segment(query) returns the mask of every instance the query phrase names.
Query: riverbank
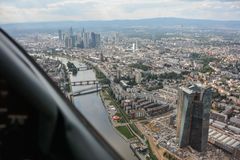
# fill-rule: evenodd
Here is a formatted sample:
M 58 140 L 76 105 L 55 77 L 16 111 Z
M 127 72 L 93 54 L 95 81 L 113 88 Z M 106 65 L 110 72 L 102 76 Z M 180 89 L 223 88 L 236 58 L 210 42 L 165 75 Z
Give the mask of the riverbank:
M 85 116 L 85 117 L 93 126 L 114 149 L 121 155 L 122 155 L 123 159 L 137 160 L 136 156 L 134 156 L 134 152 L 131 150 L 128 142 L 124 140 L 124 136 L 117 132 L 115 128 L 114 128 L 109 120 L 108 114 L 102 101 L 99 94 L 97 93 L 92 93 L 90 94 L 72 97 L 72 102 L 76 108 L 80 112 Z M 77 81 L 96 80 L 96 74 L 95 74 L 93 69 L 88 69 L 90 70 L 78 71 L 77 75 L 74 76 L 69 73 L 69 84 L 71 85 L 71 83 Z M 58 58 L 62 63 L 66 65 L 68 61 L 70 61 L 76 65 L 76 67 L 80 67 L 85 66 L 85 64 L 78 61 L 80 60 L 76 59 L 72 60 L 68 59 L 59 57 Z M 87 88 L 88 86 L 70 86 L 72 92 Z M 71 93 L 69 93 L 68 96 L 69 98 Z
M 140 153 L 139 148 L 143 149 L 148 147 L 146 143 L 146 140 L 144 136 L 136 126 L 135 124 L 125 112 L 122 108 L 119 101 L 116 100 L 113 92 L 111 88 L 110 87 L 108 88 L 104 88 L 100 93 L 100 98 L 104 107 L 105 107 L 105 111 L 107 111 L 108 117 L 108 121 L 109 119 L 111 125 L 116 134 L 118 134 L 126 142 L 127 142 L 130 147 L 136 156 L 138 154 L 137 158 L 140 159 L 144 160 L 149 159 L 154 159 L 153 154 L 149 154 L 149 152 L 144 153 Z M 105 73 L 104 75 L 106 79 L 108 74 L 105 71 L 98 68 L 97 70 L 99 75 L 95 77 L 97 77 L 99 81 L 100 79 L 98 78 L 103 78 L 103 73 Z M 113 120 L 113 116 L 117 115 L 116 120 Z M 96 76 L 96 70 L 97 66 L 93 67 L 94 70 L 95 68 L 95 74 Z M 134 135 L 134 138 L 132 138 L 132 135 Z M 100 82 L 103 83 L 103 81 Z M 131 139 L 126 139 L 129 138 Z
M 139 152 L 136 148 L 132 147 L 138 145 L 142 147 L 145 145 L 148 146 L 144 143 L 146 143 L 145 139 L 143 135 L 140 131 L 135 125 L 135 124 L 130 121 L 131 120 L 126 120 L 125 123 L 119 123 L 113 120 L 112 119 L 111 112 L 107 112 L 109 113 L 109 118 L 111 122 L 117 133 L 127 141 L 131 147 L 130 147 L 138 159 L 143 160 L 147 159 L 147 154 L 143 154 Z M 103 94 L 104 92 L 108 92 L 106 91 L 101 91 L 100 95 L 104 105 L 107 111 L 111 108 L 113 108 L 109 106 L 118 105 L 114 107 L 118 110 L 120 106 L 117 103 L 110 95 Z M 153 152 L 150 152 L 149 157 L 151 158 L 149 159 L 156 160 L 153 158 L 155 158 L 153 154 L 151 154 Z M 116 112 L 114 113 L 118 113 L 120 112 Z M 140 134 L 141 136 L 137 135 Z M 142 143 L 141 144 L 141 145 L 138 144 Z M 149 150 L 150 151 L 151 151 L 151 149 Z M 114 101 L 115 103 L 113 103 Z M 150 147 L 149 145 L 148 147 Z M 117 124 L 119 125 L 116 125 Z M 139 133 L 136 133 L 137 132 Z
M 104 94 L 104 91 L 101 91 L 100 93 L 100 97 L 105 108 L 108 113 L 108 118 L 113 127 L 117 134 L 123 138 L 126 142 L 130 144 L 132 138 L 134 138 L 136 137 L 132 134 L 126 126 L 126 123 L 121 123 L 120 121 L 120 123 L 115 120 L 112 119 L 112 117 L 118 113 L 120 113 L 117 110 L 116 106 L 113 105 L 112 102 L 109 97 Z M 126 127 L 126 128 L 123 129 L 122 127 Z M 124 132 L 120 132 L 122 131 L 124 130 Z M 112 108 L 114 107 L 115 109 Z
M 139 142 L 138 138 L 131 128 L 130 127 L 128 122 L 122 123 L 117 122 L 114 120 L 112 118 L 113 115 L 117 115 L 115 114 L 117 113 L 121 114 L 115 110 L 114 114 L 110 111 L 113 107 L 114 106 L 112 103 L 112 99 L 110 96 L 110 95 L 103 94 L 104 92 L 105 91 L 101 91 L 100 94 L 101 99 L 104 105 L 106 110 L 108 113 L 109 121 L 111 122 L 112 126 L 118 135 L 120 136 L 128 143 L 136 158 L 140 160 L 145 160 L 146 158 L 145 156 L 140 154 L 137 150 L 132 147 L 132 145 L 137 143 Z M 116 105 L 115 108 L 117 108 Z

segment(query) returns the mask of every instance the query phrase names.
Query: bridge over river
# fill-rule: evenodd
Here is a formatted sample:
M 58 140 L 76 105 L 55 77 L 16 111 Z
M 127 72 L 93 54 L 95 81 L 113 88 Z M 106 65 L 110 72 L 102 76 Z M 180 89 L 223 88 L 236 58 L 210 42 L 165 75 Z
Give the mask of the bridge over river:
M 79 90 L 72 93 L 72 96 L 78 96 L 92 93 L 100 91 L 102 88 L 101 86 L 95 86 L 88 88 Z
M 109 119 L 108 113 L 101 99 L 100 95 L 96 92 L 94 93 L 76 96 L 71 96 L 72 101 L 76 107 L 86 118 L 95 128 L 106 140 L 109 144 L 113 146 L 123 157 L 125 159 L 129 159 L 134 160 L 138 159 L 134 156 L 134 154 L 130 148 L 128 143 L 119 135 L 113 127 L 110 120 Z M 81 90 L 85 90 L 87 88 L 93 88 L 93 86 L 95 90 L 98 82 L 98 89 L 100 85 L 103 89 L 106 85 L 101 85 L 96 78 L 95 72 L 92 70 L 87 70 L 85 71 L 80 71 L 75 75 L 70 75 L 70 79 L 73 86 L 71 86 L 72 90 L 72 93 L 75 93 Z M 84 64 L 79 64 L 79 61 L 73 61 L 76 67 L 80 67 L 86 65 Z M 95 85 L 94 83 L 93 79 L 94 81 L 95 79 Z M 84 81 L 85 82 L 80 82 L 80 81 Z M 74 84 L 75 81 L 75 85 Z
M 75 91 L 70 95 L 73 96 L 78 96 L 92 93 L 100 91 L 102 88 L 106 88 L 110 86 L 108 85 L 103 85 L 99 84 L 99 81 L 97 80 L 85 80 L 83 81 L 75 81 L 71 82 L 71 85 L 74 86 L 84 86 L 88 85 L 93 86 L 88 88 L 87 88 L 76 91 Z
M 71 82 L 71 85 L 74 86 L 79 86 L 90 85 L 99 84 L 99 81 L 97 80 L 86 80 L 82 81 L 77 81 Z

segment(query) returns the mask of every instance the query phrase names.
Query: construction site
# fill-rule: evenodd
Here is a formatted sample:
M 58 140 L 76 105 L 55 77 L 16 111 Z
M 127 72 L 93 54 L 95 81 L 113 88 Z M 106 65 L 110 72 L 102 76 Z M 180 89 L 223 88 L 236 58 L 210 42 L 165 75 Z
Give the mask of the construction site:
M 190 146 L 182 148 L 179 147 L 176 136 L 176 125 L 175 123 L 176 113 L 173 112 L 166 114 L 163 116 L 149 120 L 141 121 L 136 123 L 136 125 L 142 132 L 147 138 L 154 153 L 158 159 L 169 160 L 167 159 L 178 160 L 208 160 L 210 159 L 215 160 L 219 159 L 226 160 L 230 160 L 231 158 L 231 153 L 228 152 L 220 148 L 212 143 L 208 143 L 207 146 L 206 150 L 202 152 L 199 152 L 195 150 L 191 147 Z M 212 131 L 212 127 L 211 126 L 210 131 Z M 210 136 L 209 141 L 211 141 L 211 137 Z

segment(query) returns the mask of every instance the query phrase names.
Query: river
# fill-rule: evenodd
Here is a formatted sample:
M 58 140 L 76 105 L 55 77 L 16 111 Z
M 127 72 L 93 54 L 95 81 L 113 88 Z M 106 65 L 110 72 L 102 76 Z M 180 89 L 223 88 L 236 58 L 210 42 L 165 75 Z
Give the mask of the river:
M 108 117 L 108 114 L 101 100 L 99 93 L 92 93 L 90 94 L 74 97 L 73 101 L 78 110 L 85 115 L 85 116 L 90 122 L 113 147 L 122 155 L 124 159 L 134 160 L 138 159 L 134 156 L 134 154 L 130 148 L 128 143 L 120 136 L 112 126 L 110 121 Z M 85 71 L 78 71 L 77 75 L 76 76 L 70 75 L 71 82 L 75 81 L 90 80 L 95 80 L 96 78 L 95 74 L 93 70 L 89 70 Z M 72 90 L 75 91 L 86 88 L 90 87 L 88 86 L 72 86 Z M 77 66 L 82 65 L 84 66 L 86 64 L 79 63 L 75 61 L 74 60 L 74 64 Z

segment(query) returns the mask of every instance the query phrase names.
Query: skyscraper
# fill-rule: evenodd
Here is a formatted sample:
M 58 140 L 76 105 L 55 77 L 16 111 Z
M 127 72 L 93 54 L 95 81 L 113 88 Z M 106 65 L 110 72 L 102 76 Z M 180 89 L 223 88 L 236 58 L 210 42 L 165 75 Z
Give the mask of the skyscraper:
M 72 48 L 72 39 L 70 37 L 66 37 L 65 40 L 65 47 L 68 48 Z
M 97 34 L 93 32 L 85 32 L 84 27 L 81 33 L 74 33 L 73 29 L 71 26 L 68 33 L 63 33 L 62 30 L 58 30 L 58 32 L 59 40 L 65 43 L 65 47 L 68 48 L 76 48 L 74 47 L 81 48 L 95 48 L 100 47 L 101 43 L 100 34 Z
M 95 34 L 96 39 L 95 37 L 96 42 L 94 43 L 96 43 L 96 47 L 100 47 L 101 43 L 101 41 L 100 34 Z
M 70 47 L 76 47 L 77 45 L 77 35 L 74 35 L 70 37 L 72 42 L 72 46 Z
M 71 27 L 69 31 L 69 35 L 70 37 L 73 36 L 73 28 Z
M 208 140 L 209 118 L 210 115 L 211 101 L 212 92 L 210 88 L 201 84 L 195 84 L 191 86 L 187 88 L 188 87 L 180 87 L 179 93 L 177 113 L 177 136 L 180 148 L 181 147 L 185 147 L 189 145 L 193 148 L 198 151 L 202 151 L 206 149 Z
M 93 32 L 90 33 L 89 45 L 90 43 L 90 48 L 95 48 L 96 46 L 96 34 Z
M 89 48 L 89 33 L 84 32 L 83 35 L 83 40 L 84 48 Z
M 62 41 L 65 41 L 66 36 L 65 33 L 62 33 Z
M 59 29 L 58 34 L 59 40 L 62 41 L 63 40 L 62 31 L 60 30 Z

